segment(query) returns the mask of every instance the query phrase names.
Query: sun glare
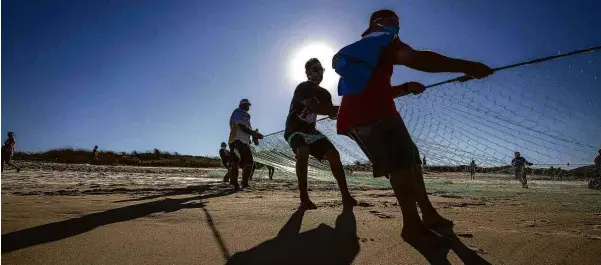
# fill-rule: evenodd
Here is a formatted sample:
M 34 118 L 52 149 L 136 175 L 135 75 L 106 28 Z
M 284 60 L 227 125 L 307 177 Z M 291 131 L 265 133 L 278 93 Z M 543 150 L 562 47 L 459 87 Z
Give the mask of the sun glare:
M 289 71 L 293 82 L 297 84 L 307 80 L 304 67 L 305 63 L 311 58 L 317 58 L 325 69 L 324 78 L 320 85 L 328 90 L 333 91 L 337 85 L 339 77 L 332 68 L 331 64 L 332 58 L 335 52 L 330 46 L 324 43 L 311 43 L 302 47 L 293 54 L 290 63 Z

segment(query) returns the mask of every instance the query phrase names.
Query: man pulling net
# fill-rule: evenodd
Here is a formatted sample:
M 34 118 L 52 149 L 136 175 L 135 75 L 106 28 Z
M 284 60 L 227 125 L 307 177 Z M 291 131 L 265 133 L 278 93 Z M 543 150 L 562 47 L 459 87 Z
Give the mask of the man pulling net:
M 301 207 L 307 209 L 317 209 L 316 205 L 309 199 L 307 179 L 309 154 L 319 161 L 327 160 L 340 189 L 342 196 L 342 200 L 345 205 L 356 205 L 357 201 L 351 196 L 347 186 L 345 173 L 338 152 L 334 146 L 326 136 L 316 129 L 316 121 L 317 115 L 326 115 L 335 120 L 338 110 L 338 106 L 333 106 L 331 95 L 327 90 L 319 86 L 323 79 L 323 75 L 325 70 L 317 59 L 313 58 L 306 62 L 305 68 L 308 80 L 298 85 L 291 101 L 289 113 L 286 122 L 286 126 L 284 137 L 296 155 L 296 173 L 298 180 L 300 195 Z
M 384 36 L 381 34 L 392 34 L 391 42 L 387 44 L 380 55 L 367 83 L 359 93 L 343 95 L 338 117 L 337 126 L 338 133 L 351 137 L 359 146 L 372 163 L 374 177 L 389 176 L 390 182 L 401 208 L 403 219 L 403 225 L 401 236 L 406 242 L 433 245 L 438 245 L 442 238 L 431 230 L 447 227 L 452 227 L 453 223 L 439 215 L 430 202 L 425 189 L 419 152 L 395 106 L 394 98 L 411 94 L 418 94 L 424 92 L 425 86 L 419 83 L 411 82 L 392 87 L 390 83 L 394 65 L 403 65 L 416 70 L 433 73 L 444 72 L 462 73 L 475 78 L 485 77 L 493 73 L 489 67 L 481 63 L 457 59 L 449 58 L 433 52 L 414 50 L 398 38 L 399 24 L 399 17 L 392 10 L 381 10 L 372 14 L 368 28 L 361 36 L 365 38 Z M 422 212 L 421 220 L 416 207 L 417 202 Z

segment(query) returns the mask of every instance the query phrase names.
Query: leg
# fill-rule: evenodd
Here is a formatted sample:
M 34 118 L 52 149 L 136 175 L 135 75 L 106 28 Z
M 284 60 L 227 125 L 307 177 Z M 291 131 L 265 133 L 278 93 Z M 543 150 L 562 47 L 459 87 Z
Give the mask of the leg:
M 17 172 L 20 172 L 20 168 L 11 161 L 9 161 L 8 164 L 9 165 L 13 167 L 15 169 L 16 169 Z
M 521 178 L 522 186 L 524 188 L 528 188 L 527 182 L 527 178 L 525 170 L 524 171 Z
M 227 171 L 225 175 L 224 174 L 223 182 L 225 183 L 229 182 L 230 176 L 230 171 L 231 171 L 230 169 L 226 167 Z
M 422 203 L 427 219 L 439 214 L 428 213 L 428 207 L 430 212 L 435 212 L 428 200 L 423 179 L 420 160 L 416 156 L 418 152 L 402 120 L 398 118 L 363 126 L 353 129 L 350 135 L 359 145 L 373 164 L 374 177 L 389 175 L 390 182 L 396 197 L 401 207 L 403 219 L 403 228 L 400 236 L 406 241 L 412 244 L 440 245 L 442 238 L 427 228 L 422 221 L 417 210 L 416 202 Z
M 239 166 L 238 161 L 232 161 L 231 164 L 231 168 L 229 174 L 230 172 L 230 177 L 229 182 L 230 180 L 230 185 L 234 185 L 234 189 L 238 190 L 240 188 L 238 182 L 238 176 Z
M 251 166 L 251 171 L 250 175 L 248 179 L 251 180 L 253 179 L 251 178 L 253 178 L 256 167 L 256 165 L 254 162 Z
M 249 186 L 249 180 L 251 177 L 253 173 L 253 168 L 252 163 L 251 165 L 247 165 L 243 167 L 242 180 L 242 188 L 250 187 Z
M 250 179 L 253 172 L 253 168 L 254 160 L 253 162 L 252 152 L 249 145 L 241 142 L 236 142 L 237 149 L 240 155 L 240 159 L 239 166 L 243 168 L 242 181 L 242 188 L 249 187 L 249 179 Z
M 324 158 L 328 161 L 332 171 L 332 173 L 337 182 L 338 185 L 341 192 L 343 204 L 348 205 L 357 206 L 357 201 L 352 197 L 350 193 L 347 185 L 345 173 L 340 158 L 339 153 L 335 149 L 331 149 L 325 153 Z
M 390 177 L 390 182 L 401 209 L 403 220 L 403 225 L 401 233 L 401 237 L 408 243 L 424 243 L 432 245 L 436 245 L 441 238 L 428 229 L 422 222 L 419 216 L 416 205 L 416 197 L 414 187 L 414 170 L 411 168 L 408 169 L 398 170 L 392 173 Z
M 300 192 L 301 207 L 307 209 L 317 209 L 316 205 L 309 199 L 308 190 L 308 184 L 307 180 L 308 176 L 308 166 L 309 150 L 309 146 L 305 145 L 300 147 L 296 148 L 296 159 L 297 157 L 296 165 L 296 173 L 298 181 L 299 192 Z
M 423 223 L 427 226 L 433 229 L 440 227 L 446 227 L 453 226 L 453 222 L 441 216 L 436 210 L 431 203 L 427 194 L 423 177 L 422 169 L 420 164 L 416 164 L 414 170 L 416 195 L 416 200 L 422 212 Z

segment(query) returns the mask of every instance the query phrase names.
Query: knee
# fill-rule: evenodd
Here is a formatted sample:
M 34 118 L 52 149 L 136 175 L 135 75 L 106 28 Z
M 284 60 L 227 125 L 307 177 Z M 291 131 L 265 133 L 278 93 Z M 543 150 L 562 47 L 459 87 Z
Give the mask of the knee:
M 342 165 L 339 152 L 336 150 L 331 150 L 327 152 L 326 152 L 324 156 L 325 159 L 329 162 L 331 166 L 338 165 Z

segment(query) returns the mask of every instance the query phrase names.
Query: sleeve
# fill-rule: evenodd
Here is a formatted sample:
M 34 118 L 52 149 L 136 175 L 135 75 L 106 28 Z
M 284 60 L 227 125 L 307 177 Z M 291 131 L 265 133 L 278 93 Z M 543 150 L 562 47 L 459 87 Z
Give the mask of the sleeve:
M 251 126 L 250 125 L 250 121 L 249 121 L 245 112 L 239 109 L 236 109 L 233 113 L 230 120 L 234 125 L 243 125 L 247 127 L 248 129 L 252 130 Z
M 310 83 L 305 82 L 301 84 L 295 89 L 294 95 L 294 99 L 298 102 L 302 103 L 305 100 L 315 96 L 315 95 L 312 88 Z
M 515 165 L 516 159 L 514 158 L 513 160 L 512 158 L 511 165 Z

